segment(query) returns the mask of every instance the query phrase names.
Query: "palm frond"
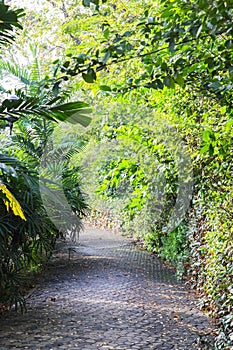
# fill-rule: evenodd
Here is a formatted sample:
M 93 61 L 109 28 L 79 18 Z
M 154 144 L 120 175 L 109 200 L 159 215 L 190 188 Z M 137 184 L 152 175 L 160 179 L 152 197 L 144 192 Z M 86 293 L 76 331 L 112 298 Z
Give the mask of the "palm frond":
M 28 172 L 25 165 L 22 162 L 15 158 L 11 156 L 5 155 L 7 154 L 1 154 L 0 152 L 0 174 L 3 173 L 7 175 L 8 177 L 9 175 L 12 176 L 17 177 L 17 171 L 23 171 Z
M 26 68 L 23 66 L 21 66 L 15 62 L 12 61 L 0 60 L 0 75 L 2 79 L 4 78 L 6 74 L 9 75 L 9 73 L 13 76 L 19 79 L 19 81 L 27 86 L 29 86 L 33 85 L 33 80 L 32 82 L 30 71 Z
M 0 5 L 0 46 L 3 46 L 7 44 L 12 42 L 15 38 L 15 29 L 22 29 L 22 27 L 20 23 L 19 24 L 19 19 L 24 15 L 24 11 L 22 9 L 12 10 L 9 6 L 4 4 L 4 2 L 1 2 Z
M 39 62 L 37 55 L 37 53 L 34 58 L 33 62 L 30 68 L 31 72 L 31 79 L 34 81 L 41 81 L 40 65 Z
M 92 119 L 86 115 L 92 111 L 88 104 L 79 101 L 56 105 L 51 105 L 51 101 L 42 106 L 39 98 L 25 97 L 24 99 L 20 98 L 16 100 L 9 99 L 5 99 L 0 106 L 0 120 L 4 120 L 13 123 L 21 117 L 30 115 L 32 116 L 43 117 L 49 120 L 58 121 L 67 121 L 71 123 L 79 123 L 84 126 L 88 126 L 91 120 Z

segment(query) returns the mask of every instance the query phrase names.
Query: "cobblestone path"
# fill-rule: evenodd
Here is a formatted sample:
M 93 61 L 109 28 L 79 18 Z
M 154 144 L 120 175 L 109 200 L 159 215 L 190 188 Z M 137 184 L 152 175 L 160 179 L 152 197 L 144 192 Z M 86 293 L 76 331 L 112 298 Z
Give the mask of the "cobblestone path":
M 0 349 L 40 349 L 55 350 L 60 349 L 97 350 L 101 349 L 132 350 L 145 350 L 149 349 L 164 350 L 192 350 L 205 348 L 202 341 L 197 341 L 197 337 L 202 339 L 210 332 L 211 328 L 208 318 L 196 308 L 194 296 L 182 283 L 177 282 L 173 271 L 162 264 L 160 260 L 148 253 L 140 250 L 122 238 L 108 232 L 95 229 L 87 228 L 81 236 L 79 244 L 73 245 L 63 245 L 60 253 L 54 256 L 49 265 L 47 274 L 27 299 L 28 313 L 21 315 L 12 311 L 0 319 Z M 71 256 L 69 261 L 68 248 L 72 248 Z

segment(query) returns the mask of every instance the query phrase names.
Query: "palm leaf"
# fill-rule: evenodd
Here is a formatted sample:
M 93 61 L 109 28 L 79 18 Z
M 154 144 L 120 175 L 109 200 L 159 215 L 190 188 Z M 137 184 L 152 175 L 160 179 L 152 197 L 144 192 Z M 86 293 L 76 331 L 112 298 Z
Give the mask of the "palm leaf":
M 87 116 L 87 114 L 91 113 L 91 109 L 87 103 L 86 103 L 78 101 L 74 102 L 66 103 L 64 104 L 55 106 L 50 108 L 50 111 L 61 121 L 67 121 L 73 124 L 77 123 L 77 122 L 84 126 L 88 126 L 91 120 L 91 118 Z
M 7 72 L 7 76 L 10 72 L 10 74 L 19 79 L 19 81 L 20 81 L 27 86 L 29 86 L 33 85 L 33 82 L 31 78 L 31 74 L 29 70 L 23 66 L 21 66 L 16 63 L 8 61 L 2 61 L 1 59 L 0 64 L 0 71 L 1 79 L 2 77 L 3 79 Z
M 14 28 L 22 29 L 22 27 L 20 23 L 19 22 L 20 17 L 24 16 L 24 12 L 22 9 L 14 10 L 10 9 L 10 7 L 2 2 L 0 4 L 0 46 L 3 46 L 7 44 L 12 42 L 15 38 Z
M 91 120 L 91 118 L 87 116 L 91 111 L 91 110 L 86 103 L 78 101 L 77 102 L 73 102 L 51 106 L 50 103 L 44 105 L 40 105 L 40 100 L 37 98 L 33 98 L 29 97 L 29 98 L 15 100 L 9 99 L 4 100 L 0 106 L 0 120 L 5 120 L 13 123 L 21 117 L 28 115 L 32 115 L 45 118 L 49 120 L 58 121 L 67 121 L 73 123 L 79 123 L 84 126 L 88 126 Z

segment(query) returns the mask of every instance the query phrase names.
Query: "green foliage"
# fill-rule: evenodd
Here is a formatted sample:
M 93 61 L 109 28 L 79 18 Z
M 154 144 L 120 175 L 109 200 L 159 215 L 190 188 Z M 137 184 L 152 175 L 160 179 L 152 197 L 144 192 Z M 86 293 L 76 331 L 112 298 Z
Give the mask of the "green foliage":
M 103 6 L 105 15 L 99 13 L 99 18 L 102 22 L 102 37 L 99 38 L 94 50 L 89 50 L 82 54 L 82 60 L 75 55 L 71 55 L 69 67 L 63 67 L 63 71 L 69 76 L 81 74 L 86 82 L 93 83 L 96 78 L 97 72 L 108 69 L 118 70 L 113 65 L 120 65 L 124 62 L 128 62 L 131 68 L 131 60 L 137 61 L 139 74 L 133 70 L 133 76 L 128 79 L 126 88 L 120 87 L 114 91 L 124 91 L 141 87 L 160 89 L 164 87 L 174 88 L 176 84 L 180 86 L 192 86 L 193 89 L 212 94 L 229 107 L 231 106 L 232 77 L 231 63 L 232 59 L 232 16 L 233 6 L 231 1 L 217 1 L 213 2 L 173 0 L 162 1 L 160 6 L 147 5 L 143 12 L 140 8 L 134 19 L 130 18 L 131 26 L 130 30 L 126 30 L 125 21 L 122 21 L 122 28 L 111 23 L 111 17 L 122 10 L 121 5 Z M 85 5 L 90 5 L 90 1 Z
M 1 301 L 9 302 L 10 304 L 14 301 L 20 302 L 21 298 L 18 301 L 16 297 L 20 295 L 20 283 L 23 272 L 27 271 L 28 267 L 30 263 L 41 264 L 45 256 L 50 253 L 56 231 L 42 206 L 38 186 L 37 176 L 36 172 L 31 170 L 24 164 L 15 158 L 9 156 L 1 155 L 1 170 L 0 174 L 2 183 L 7 185 L 10 191 L 20 204 L 27 221 L 25 221 L 21 218 L 17 217 L 2 204 L 0 206 L 0 214 L 1 218 L 0 231 L 1 248 L 0 253 L 0 273 L 1 277 L 0 284 L 0 297 Z
M 186 266 L 189 256 L 189 244 L 187 232 L 187 225 L 181 223 L 177 228 L 172 231 L 166 236 L 162 238 L 162 245 L 163 247 L 161 255 L 164 258 L 177 268 L 177 274 L 181 279 L 186 271 Z
M 22 29 L 22 27 L 19 21 L 20 19 L 24 14 L 23 9 L 13 10 L 8 6 L 4 4 L 4 1 L 1 1 L 0 6 L 0 46 L 5 46 L 15 40 L 15 36 L 14 29 Z
M 83 98 L 94 105 L 96 120 L 83 138 L 86 143 L 82 153 L 74 156 L 74 161 L 86 169 L 83 175 L 85 182 L 84 187 L 90 195 L 90 203 L 96 211 L 111 213 L 110 218 L 116 217 L 125 231 L 144 242 L 146 248 L 162 256 L 178 267 L 179 276 L 188 268 L 191 281 L 202 297 L 203 307 L 214 314 L 219 323 L 219 333 L 216 339 L 215 349 L 230 349 L 232 345 L 232 186 L 232 75 L 232 24 L 233 6 L 232 1 L 175 0 L 157 1 L 96 1 L 70 2 L 47 2 L 43 17 L 34 10 L 26 18 L 27 28 L 20 42 L 24 48 L 30 40 L 37 42 L 40 56 L 43 60 L 43 67 L 52 66 L 57 79 L 49 78 L 49 89 L 45 89 L 48 79 L 42 82 L 41 90 L 50 92 L 50 98 L 59 96 L 62 88 L 69 86 L 74 97 Z M 183 187 L 187 186 L 193 174 L 187 169 L 193 167 L 194 184 L 192 202 L 184 220 L 178 223 L 171 218 L 186 209 L 189 199 L 183 196 L 180 204 L 178 199 Z M 187 155 L 180 156 L 180 148 L 187 149 Z M 37 21 L 37 33 L 32 28 L 32 21 Z M 52 53 L 59 53 L 53 65 Z M 171 228 L 167 227 L 167 223 L 173 220 Z M 74 171 L 68 167 L 62 171 Z M 48 17 L 54 18 L 50 25 Z M 38 146 L 35 142 L 34 154 Z M 43 35 L 45 27 L 48 34 Z M 192 161 L 187 163 L 188 155 Z
M 87 7 L 90 7 L 92 3 L 94 6 L 95 4 L 95 8 L 98 9 L 100 4 L 100 1 L 98 0 L 83 0 L 83 5 Z M 102 3 L 106 3 L 108 1 L 106 0 L 102 0 Z
M 121 225 L 123 230 L 137 239 L 144 239 L 146 247 L 160 254 L 163 246 L 162 237 L 166 237 L 167 226 L 170 221 L 178 193 L 177 152 L 177 142 L 172 135 L 168 137 L 169 131 L 167 126 L 162 126 L 155 120 L 150 127 L 141 118 L 141 113 L 146 113 L 143 108 L 132 123 L 130 114 L 127 118 L 124 114 L 124 108 L 118 106 L 112 112 L 114 116 L 110 116 L 101 129 L 98 121 L 93 126 L 94 138 L 98 140 L 99 144 L 94 144 L 93 149 L 100 149 L 90 165 L 88 158 L 92 159 L 90 148 L 83 154 L 82 167 L 87 167 L 85 176 L 88 189 L 92 181 L 92 205 L 102 207 L 104 201 L 109 210 L 117 217 L 121 216 Z M 167 140 L 161 135 L 164 127 L 167 133 Z M 169 144 L 168 139 L 173 141 Z M 148 242 L 152 240 L 153 244 Z
M 62 228 L 70 219 L 70 212 L 63 207 L 59 197 L 55 196 L 53 204 L 56 209 L 51 217 L 44 203 L 40 185 L 41 173 L 41 159 L 47 147 L 57 121 L 68 121 L 72 124 L 78 123 L 86 127 L 91 121 L 87 115 L 90 111 L 87 103 L 77 101 L 64 103 L 67 91 L 60 89 L 61 81 L 53 74 L 50 79 L 48 75 L 43 78 L 39 71 L 39 66 L 36 58 L 32 72 L 7 61 L 1 63 L 2 77 L 9 73 L 20 80 L 20 89 L 14 88 L 14 80 L 12 79 L 12 89 L 6 93 L 17 95 L 12 97 L 1 96 L 0 117 L 2 130 L 0 135 L 1 141 L 0 168 L 0 219 L 0 301 L 10 305 L 15 304 L 16 310 L 19 305 L 22 311 L 25 307 L 23 296 L 23 284 L 25 276 L 31 271 L 38 270 L 51 254 L 57 237 L 60 232 L 54 221 L 54 216 L 62 214 Z M 72 213 L 79 225 L 75 227 L 77 233 L 81 226 L 80 217 L 85 215 L 87 207 L 79 187 L 78 169 L 69 167 L 69 157 L 62 165 L 62 184 L 66 195 L 65 200 L 70 204 Z M 5 45 L 14 38 L 7 33 L 13 32 L 13 27 L 21 27 L 18 23 L 18 18 L 21 11 L 11 11 L 8 6 L 0 4 L 0 17 L 2 21 L 0 25 L 0 44 Z M 6 127 L 10 127 L 10 135 L 7 136 Z M 53 144 L 50 148 L 54 151 Z
M 53 146 L 50 139 L 54 126 L 52 122 L 37 118 L 33 121 L 25 116 L 23 121 L 15 125 L 15 132 L 10 141 L 2 135 L 2 147 L 5 143 L 5 153 L 12 153 L 19 158 L 24 160 L 27 164 L 11 156 L 1 155 L 0 177 L 3 184 L 7 184 L 8 188 L 20 204 L 27 221 L 22 224 L 22 219 L 16 218 L 13 213 L 7 211 L 4 205 L 0 203 L 0 212 L 1 222 L 0 226 L 1 246 L 0 270 L 1 278 L 0 299 L 10 304 L 16 301 L 21 303 L 21 296 L 23 277 L 28 271 L 38 269 L 51 254 L 59 230 L 65 235 L 69 223 L 77 236 L 81 227 L 80 218 L 86 215 L 87 206 L 79 185 L 80 181 L 78 174 L 79 168 L 70 167 L 68 153 L 72 154 L 70 146 L 63 149 L 63 153 L 66 158 L 62 162 L 61 146 Z M 54 176 L 59 175 L 58 166 L 62 168 L 62 184 L 67 202 L 70 206 L 71 211 L 65 208 L 55 189 L 55 195 L 51 198 L 55 209 L 52 213 L 45 209 L 41 196 L 40 182 L 45 175 L 45 181 L 49 181 L 53 188 L 56 184 Z M 45 154 L 53 165 L 53 178 L 45 174 L 41 173 L 41 158 L 46 148 L 50 147 L 51 152 Z M 59 161 L 55 156 L 55 162 L 51 161 L 56 151 L 59 156 Z M 60 216 L 62 221 L 58 229 L 56 222 Z M 75 214 L 71 218 L 71 212 Z
M 156 110 L 156 114 L 165 122 L 165 118 L 176 127 L 176 131 L 188 147 L 192 161 L 195 183 L 191 207 L 184 221 L 173 230 L 167 233 L 164 229 L 177 197 L 177 169 L 174 161 L 175 149 L 171 150 L 158 136 L 161 130 L 154 115 L 146 112 L 142 107 L 144 118 L 131 107 L 111 109 L 109 118 L 105 116 L 104 121 L 92 124 L 93 129 L 89 131 L 89 137 L 95 138 L 95 142 L 90 141 L 90 146 L 97 151 L 93 159 L 88 148 L 86 158 L 90 157 L 93 163 L 87 162 L 88 175 L 85 174 L 88 185 L 94 183 L 92 191 L 96 190 L 97 198 L 92 198 L 92 205 L 103 211 L 108 208 L 118 220 L 120 212 L 121 228 L 136 239 L 143 241 L 146 248 L 158 254 L 176 266 L 179 277 L 188 272 L 193 285 L 199 292 L 202 297 L 202 306 L 218 319 L 220 332 L 216 340 L 216 349 L 224 349 L 231 344 L 231 317 L 232 299 L 230 291 L 232 287 L 232 204 L 232 135 L 231 120 L 226 110 L 216 99 L 186 90 L 182 91 L 176 90 L 175 94 L 165 91 L 150 96 L 149 104 Z M 158 202 L 158 197 L 152 196 L 154 189 L 163 194 Z M 163 203 L 163 212 L 160 207 L 155 205 Z M 139 100 L 134 96 L 134 103 Z M 106 152 L 98 151 L 106 148 Z M 193 220 L 194 211 L 197 216 Z M 155 142 L 156 137 L 159 142 Z
M 41 101 L 40 98 L 32 98 L 24 96 L 24 98 L 14 99 L 5 99 L 2 103 L 0 107 L 0 119 L 8 122 L 13 123 L 25 115 L 42 116 L 50 120 L 57 120 L 64 121 L 69 118 L 69 122 L 77 123 L 78 122 L 85 126 L 89 124 L 90 118 L 85 115 L 86 110 L 80 111 L 81 108 L 87 107 L 87 104 L 80 102 L 72 102 L 60 105 L 54 104 L 57 100 L 57 98 L 47 102 L 47 105 L 40 105 Z
M 222 108 L 216 101 L 198 94 L 183 95 L 183 101 L 179 95 L 179 101 L 175 98 L 172 103 L 175 113 L 179 114 L 178 120 L 180 128 L 185 135 L 187 143 L 192 150 L 196 182 L 193 200 L 193 207 L 187 221 L 189 230 L 190 252 L 190 265 L 189 272 L 193 285 L 202 294 L 202 304 L 204 308 L 212 312 L 218 320 L 220 329 L 216 342 L 216 349 L 226 349 L 232 342 L 232 336 L 230 318 L 232 303 L 231 291 L 232 283 L 232 220 L 232 207 L 231 203 L 232 193 L 232 135 L 231 120 L 226 108 Z M 182 115 L 179 113 L 182 107 Z
M 202 304 L 203 308 L 211 311 L 217 319 L 219 324 L 219 334 L 216 340 L 216 349 L 227 349 L 232 343 L 232 282 L 233 284 L 232 275 L 232 253 L 233 249 L 232 242 L 232 222 L 226 214 L 219 212 L 219 208 L 211 206 L 206 214 L 204 205 L 197 205 L 190 219 L 190 224 L 191 258 L 192 264 L 190 267 L 190 274 L 192 277 L 192 282 L 195 287 L 202 295 Z

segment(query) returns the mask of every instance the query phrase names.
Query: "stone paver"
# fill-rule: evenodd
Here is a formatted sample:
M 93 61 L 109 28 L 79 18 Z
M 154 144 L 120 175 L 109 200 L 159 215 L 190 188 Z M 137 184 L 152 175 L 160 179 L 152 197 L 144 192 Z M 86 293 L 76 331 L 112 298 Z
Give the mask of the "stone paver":
M 13 311 L 0 318 L 0 349 L 21 349 L 72 350 L 76 349 L 85 350 L 108 350 L 112 349 L 121 350 L 145 350 L 149 349 L 164 350 L 183 350 L 208 349 L 207 345 L 197 339 L 205 339 L 212 329 L 207 316 L 197 309 L 194 295 L 181 283 L 177 282 L 173 270 L 163 265 L 161 261 L 150 254 L 140 250 L 121 237 L 98 229 L 86 228 L 81 236 L 78 244 L 62 244 L 59 253 L 54 256 L 49 265 L 47 274 L 38 286 L 27 299 L 28 311 L 25 315 L 17 314 Z M 68 248 L 72 248 L 70 261 L 68 257 Z

